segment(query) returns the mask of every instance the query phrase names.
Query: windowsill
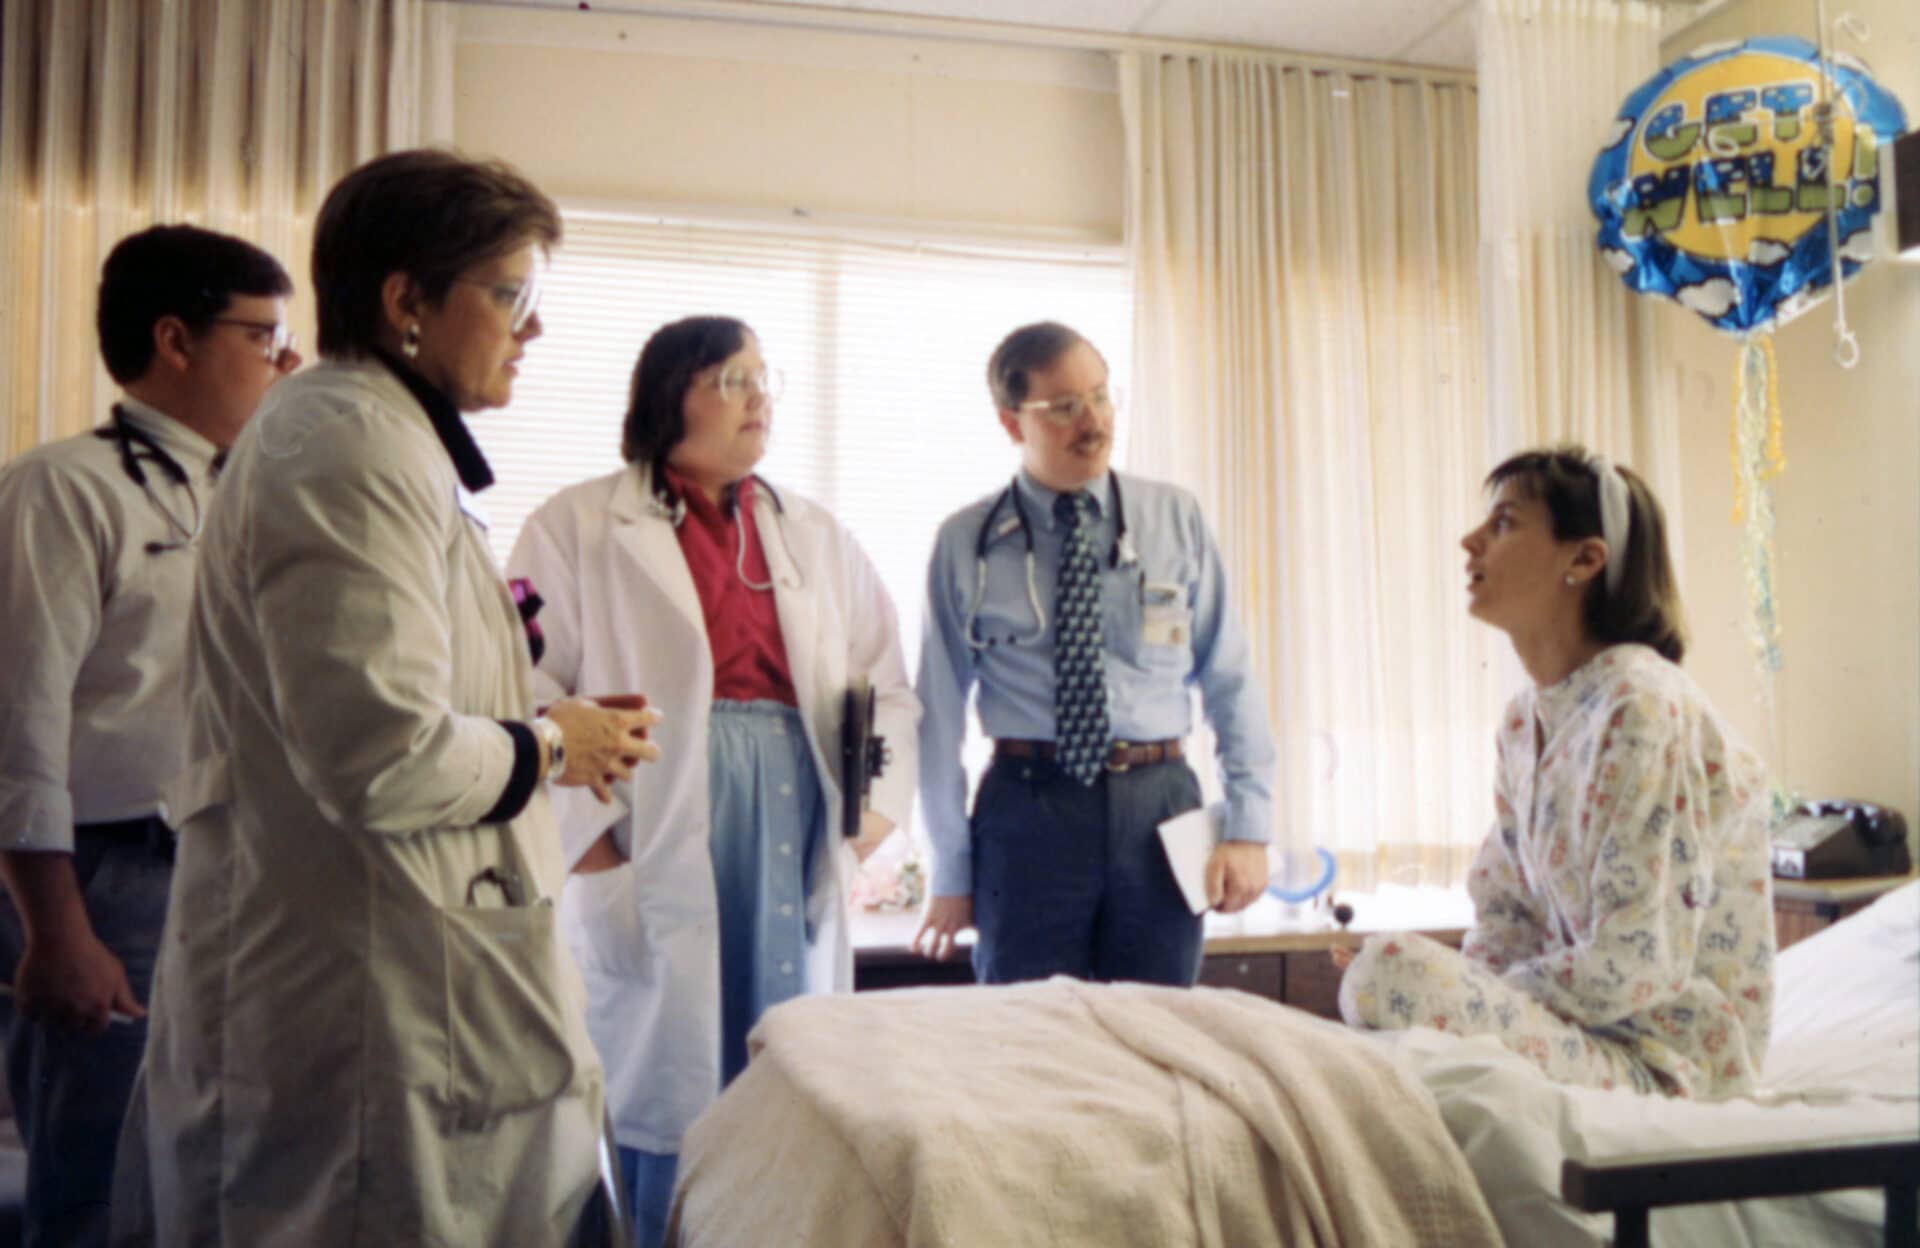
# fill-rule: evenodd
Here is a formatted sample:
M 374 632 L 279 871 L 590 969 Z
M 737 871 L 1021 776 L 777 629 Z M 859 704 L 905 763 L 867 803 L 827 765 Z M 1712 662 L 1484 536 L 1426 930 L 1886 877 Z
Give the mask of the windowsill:
M 1269 895 L 1238 915 L 1208 915 L 1205 949 L 1208 955 L 1314 951 L 1356 944 L 1367 935 L 1389 931 L 1416 931 L 1456 943 L 1472 921 L 1472 906 L 1464 891 L 1384 886 L 1375 894 L 1340 894 L 1341 903 L 1354 906 L 1354 918 L 1343 930 L 1323 909 L 1288 905 Z M 892 965 L 920 960 L 908 946 L 922 919 L 918 912 L 873 913 L 855 912 L 850 929 L 856 957 L 866 965 Z M 961 936 L 961 945 L 971 947 L 974 934 L 970 929 Z

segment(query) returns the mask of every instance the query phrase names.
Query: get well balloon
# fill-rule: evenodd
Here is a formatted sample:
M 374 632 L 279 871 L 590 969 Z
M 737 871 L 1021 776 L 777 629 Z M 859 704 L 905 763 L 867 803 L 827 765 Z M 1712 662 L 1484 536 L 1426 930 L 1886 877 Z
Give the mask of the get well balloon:
M 1827 212 L 1835 213 L 1844 271 L 1850 276 L 1872 253 L 1870 222 L 1882 205 L 1885 148 L 1907 123 L 1899 101 L 1871 79 L 1864 64 L 1842 54 L 1832 56 L 1833 176 L 1830 188 L 1815 106 L 1822 96 L 1820 59 L 1814 45 L 1795 38 L 1765 37 L 1703 47 L 1661 71 L 1627 98 L 1590 175 L 1589 196 L 1600 225 L 1597 241 L 1603 255 L 1632 289 L 1669 296 L 1726 331 L 1742 334 L 1771 327 L 1808 307 L 1833 280 Z

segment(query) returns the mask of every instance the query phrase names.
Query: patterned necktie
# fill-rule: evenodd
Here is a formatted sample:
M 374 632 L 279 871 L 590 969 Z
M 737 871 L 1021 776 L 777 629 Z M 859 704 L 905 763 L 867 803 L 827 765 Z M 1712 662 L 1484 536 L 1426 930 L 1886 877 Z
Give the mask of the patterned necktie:
M 1055 668 L 1056 754 L 1060 768 L 1084 785 L 1092 785 L 1105 765 L 1109 742 L 1109 723 L 1104 672 L 1104 652 L 1099 572 L 1086 522 L 1093 498 L 1084 491 L 1058 496 L 1053 509 L 1065 535 L 1056 606 Z

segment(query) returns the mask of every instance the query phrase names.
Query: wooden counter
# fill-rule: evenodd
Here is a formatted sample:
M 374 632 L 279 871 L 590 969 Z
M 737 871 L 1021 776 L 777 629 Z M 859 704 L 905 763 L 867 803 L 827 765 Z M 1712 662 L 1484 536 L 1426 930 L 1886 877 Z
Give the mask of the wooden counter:
M 1199 983 L 1209 986 L 1235 988 L 1330 1017 L 1337 1017 L 1337 991 L 1341 973 L 1327 953 L 1336 946 L 1357 947 L 1368 933 L 1315 923 L 1309 926 L 1290 926 L 1212 935 L 1207 939 Z M 966 944 L 948 962 L 933 962 L 907 948 L 920 921 L 916 914 L 862 914 L 855 924 L 855 984 L 859 991 L 935 985 L 960 985 L 974 982 L 968 955 L 972 933 L 966 933 Z M 1457 948 L 1464 935 L 1464 928 L 1425 929 L 1422 934 Z

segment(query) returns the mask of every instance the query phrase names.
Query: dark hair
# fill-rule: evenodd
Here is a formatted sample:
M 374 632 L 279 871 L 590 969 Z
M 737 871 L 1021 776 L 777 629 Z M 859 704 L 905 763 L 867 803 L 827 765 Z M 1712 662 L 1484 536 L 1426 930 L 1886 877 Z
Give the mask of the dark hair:
M 661 475 L 670 453 L 685 436 L 684 398 L 696 374 L 733 356 L 753 335 L 751 328 L 738 319 L 720 316 L 693 316 L 665 325 L 653 333 L 642 348 L 633 371 L 622 437 L 622 454 L 628 463 L 646 463 L 656 491 L 660 489 Z
M 1048 369 L 1074 346 L 1084 343 L 1093 346 L 1084 336 L 1064 324 L 1049 321 L 1030 324 L 1014 330 L 999 343 L 990 357 L 987 367 L 987 382 L 996 407 L 1003 410 L 1013 410 L 1028 397 L 1031 371 Z
M 227 309 L 233 295 L 283 297 L 293 293 L 292 280 L 277 258 L 243 239 L 187 225 L 158 225 L 126 237 L 116 244 L 102 266 L 95 322 L 101 351 L 110 376 L 124 386 L 145 375 L 154 356 L 153 326 L 163 317 L 176 316 L 196 335 Z
M 475 161 L 442 149 L 414 149 L 376 158 L 347 173 L 330 191 L 316 219 L 312 271 L 318 310 L 318 342 L 322 355 L 351 357 L 369 354 L 378 346 L 383 319 L 382 286 L 391 273 L 405 272 L 432 304 L 444 299 L 454 280 L 469 268 L 537 241 L 548 249 L 558 244 L 563 232 L 558 210 L 550 199 L 510 166 L 498 161 Z
M 1607 644 L 1635 642 L 1647 645 L 1675 664 L 1681 661 L 1685 648 L 1685 634 L 1680 601 L 1669 557 L 1663 509 L 1643 480 L 1625 466 L 1615 466 L 1628 486 L 1630 517 L 1626 552 L 1609 551 L 1609 561 L 1624 558 L 1618 591 L 1608 592 L 1604 574 L 1591 579 L 1583 601 L 1583 624 L 1590 639 Z M 1527 496 L 1545 504 L 1551 516 L 1553 537 L 1560 542 L 1603 536 L 1598 477 L 1584 448 L 1569 445 L 1515 454 L 1488 473 L 1485 484 L 1491 492 L 1510 480 Z

